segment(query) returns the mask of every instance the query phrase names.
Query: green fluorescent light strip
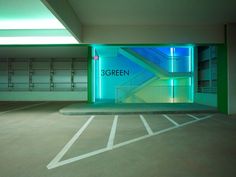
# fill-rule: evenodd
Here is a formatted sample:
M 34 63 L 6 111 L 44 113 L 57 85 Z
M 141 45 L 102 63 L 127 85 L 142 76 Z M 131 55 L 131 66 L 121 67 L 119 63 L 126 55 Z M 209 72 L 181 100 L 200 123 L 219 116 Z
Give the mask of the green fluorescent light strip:
M 35 20 L 0 20 L 0 30 L 20 29 L 65 29 L 65 27 L 56 19 L 37 19 Z
M 172 47 L 171 49 L 170 47 L 171 59 L 171 72 L 174 72 L 174 58 L 173 60 L 174 56 L 174 50 L 176 50 Z
M 190 46 L 189 51 L 189 62 L 188 60 L 189 65 L 188 68 L 189 72 L 191 72 L 192 60 L 192 48 Z
M 92 68 L 93 76 L 93 102 L 95 102 L 96 94 L 96 60 L 92 59 L 92 66 L 93 70 Z M 92 49 L 92 56 L 93 58 L 96 54 L 94 46 Z
M 99 97 L 101 100 L 102 96 L 102 80 L 101 76 L 102 78 L 101 73 L 102 67 L 101 60 L 101 56 L 98 61 L 99 63 L 99 72 L 100 70 L 99 75 Z
M 18 44 L 22 45 L 27 44 L 78 44 L 78 42 L 74 37 L 70 36 L 62 36 L 54 37 L 56 36 L 50 37 L 42 37 L 37 36 L 37 37 L 32 36 L 30 37 L 0 37 L 0 45 L 11 45 Z

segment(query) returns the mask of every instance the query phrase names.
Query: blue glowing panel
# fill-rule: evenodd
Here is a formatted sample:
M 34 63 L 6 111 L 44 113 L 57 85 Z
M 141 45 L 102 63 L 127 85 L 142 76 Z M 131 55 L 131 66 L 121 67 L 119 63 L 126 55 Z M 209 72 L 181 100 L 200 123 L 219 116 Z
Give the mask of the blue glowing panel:
M 132 50 L 144 58 L 148 59 L 149 62 L 151 62 L 156 65 L 161 67 L 162 68 L 166 70 L 169 70 L 170 64 L 169 56 L 165 55 L 165 54 L 160 52 L 160 51 L 155 50 L 155 48 L 144 48 L 138 47 L 140 48 L 136 47 L 138 48 L 131 48 Z M 170 50 L 169 47 L 168 49 Z
M 192 58 L 191 60 L 191 55 L 189 48 L 185 47 L 185 48 L 176 47 L 178 48 L 175 48 L 174 53 L 174 71 L 177 72 L 192 72 L 190 71 L 189 70 L 189 63 L 190 65 Z

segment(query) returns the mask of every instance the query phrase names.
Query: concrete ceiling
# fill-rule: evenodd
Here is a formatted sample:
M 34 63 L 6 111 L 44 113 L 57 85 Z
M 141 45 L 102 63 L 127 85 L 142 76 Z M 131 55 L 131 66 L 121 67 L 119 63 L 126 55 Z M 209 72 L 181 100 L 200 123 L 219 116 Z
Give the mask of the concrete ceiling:
M 197 25 L 225 24 L 228 23 L 236 22 L 236 0 L 68 0 L 71 6 L 74 10 L 83 25 Z
M 166 41 L 175 42 L 179 40 L 166 40 L 167 37 L 179 36 L 182 40 L 185 33 L 190 33 L 184 42 L 189 41 L 193 41 L 191 34 L 197 32 L 205 40 L 209 34 L 214 34 L 210 38 L 218 40 L 207 40 L 210 41 L 223 41 L 223 37 L 222 29 L 224 24 L 236 22 L 236 0 L 165 0 L 6 0 L 0 0 L 0 28 L 2 22 L 6 21 L 13 22 L 24 20 L 32 20 L 38 24 L 37 21 L 48 20 L 59 20 L 66 29 L 59 29 L 64 31 L 62 36 L 69 36 L 73 35 L 78 41 L 84 41 L 88 43 L 111 43 L 128 42 L 133 43 L 134 39 L 138 42 L 147 42 L 151 40 L 154 42 Z M 23 35 L 38 36 L 42 36 L 42 34 L 46 34 L 45 31 L 38 32 L 35 28 L 29 32 L 28 27 L 25 33 L 16 29 L 12 31 L 0 29 L 0 37 Z M 41 23 L 42 29 L 46 30 L 50 23 Z M 209 26 L 206 28 L 197 27 L 205 25 Z M 195 26 L 185 30 L 186 26 Z M 148 26 L 156 26 L 151 29 L 147 29 Z M 48 36 L 55 32 L 50 31 L 47 35 Z M 161 36 L 165 36 L 165 39 L 159 40 Z M 220 40 L 215 36 L 218 36 L 221 35 Z M 135 26 L 133 27 L 128 27 L 128 31 L 126 26 Z M 216 30 L 214 25 L 218 25 Z M 59 30 L 50 28 L 50 30 Z M 153 36 L 159 37 L 154 39 Z M 176 28 L 173 26 L 181 26 Z M 208 29 L 208 33 L 204 32 Z M 128 39 L 130 35 L 132 38 Z M 116 40 L 114 39 L 116 35 Z

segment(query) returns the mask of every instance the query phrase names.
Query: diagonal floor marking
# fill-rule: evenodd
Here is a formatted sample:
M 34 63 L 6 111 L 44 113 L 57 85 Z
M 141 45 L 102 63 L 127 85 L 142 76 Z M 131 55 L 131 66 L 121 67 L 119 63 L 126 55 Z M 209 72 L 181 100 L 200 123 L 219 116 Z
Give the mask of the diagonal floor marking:
M 152 135 L 153 133 L 153 132 L 146 120 L 143 116 L 144 115 L 140 115 L 140 118 L 146 129 L 149 135 Z
M 211 117 L 215 115 L 213 113 L 212 115 L 208 115 L 201 118 L 200 121 L 202 119 L 206 119 Z
M 113 146 L 113 149 L 121 147 L 135 142 L 139 141 L 143 139 L 149 138 L 149 137 L 161 134 L 175 129 L 191 124 L 204 120 L 213 116 L 214 115 L 211 115 L 207 116 L 203 118 L 198 120 L 194 120 L 181 124 L 177 126 L 170 127 L 156 132 L 151 135 L 145 135 L 141 137 L 133 139 L 134 140 L 131 140 L 117 144 Z
M 107 148 L 110 149 L 112 149 L 114 142 L 115 136 L 117 125 L 118 120 L 118 116 L 117 114 L 114 118 L 110 134 L 109 139 L 107 144 Z
M 199 120 L 199 118 L 195 116 L 190 114 L 185 114 L 188 116 L 195 119 L 195 120 Z
M 193 120 L 182 124 L 178 124 L 178 127 L 177 125 L 172 127 L 167 128 L 154 133 L 151 135 L 146 135 L 136 138 L 132 140 L 126 141 L 115 145 L 110 149 L 106 147 L 106 148 L 99 149 L 92 152 L 75 157 L 66 160 L 60 161 L 59 161 L 60 159 L 52 164 L 50 161 L 50 164 L 46 167 L 49 169 L 51 169 L 66 165 L 80 160 L 94 156 L 111 150 L 114 149 L 119 148 L 132 143 L 149 138 L 150 137 L 162 134 L 178 128 L 183 127 L 187 125 L 195 123 L 209 118 L 213 116 L 214 115 L 209 115 L 197 120 Z M 63 157 L 62 155 L 61 159 Z
M 61 159 L 69 149 L 80 136 L 88 126 L 92 120 L 93 120 L 95 116 L 91 116 L 87 121 L 79 130 L 70 140 L 63 148 L 50 163 L 49 163 L 47 167 L 49 168 L 60 161 Z
M 80 160 L 94 156 L 108 151 L 111 149 L 105 148 L 101 148 L 103 149 L 96 150 L 92 152 L 85 154 L 75 157 L 65 160 L 58 162 L 49 167 L 46 168 L 51 169 L 66 165 Z
M 162 115 L 176 126 L 177 126 L 181 125 L 179 124 L 172 119 L 168 116 L 165 114 Z

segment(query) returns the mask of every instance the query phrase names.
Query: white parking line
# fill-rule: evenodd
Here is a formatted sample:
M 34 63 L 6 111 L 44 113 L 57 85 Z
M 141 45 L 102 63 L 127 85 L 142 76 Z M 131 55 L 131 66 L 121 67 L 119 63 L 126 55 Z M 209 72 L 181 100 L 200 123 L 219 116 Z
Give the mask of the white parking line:
M 174 124 L 174 125 L 179 126 L 181 124 L 179 124 L 173 120 L 168 116 L 164 114 L 163 115 L 164 117 Z
M 130 140 L 114 145 L 113 145 L 115 134 L 115 132 L 114 134 L 117 125 L 118 115 L 115 117 L 113 121 L 112 128 L 109 139 L 110 143 L 110 145 L 105 148 L 99 149 L 82 155 L 68 159 L 60 161 L 60 160 L 64 155 L 66 153 L 61 153 L 63 150 L 50 162 L 47 166 L 48 169 L 52 169 L 55 168 L 71 163 L 87 158 L 106 152 L 111 150 L 110 146 L 113 149 L 119 148 L 124 146 L 138 141 L 143 140 L 156 135 L 162 134 L 181 127 L 204 120 L 213 116 L 214 115 L 209 115 L 197 120 L 197 119 L 181 124 L 178 124 L 166 115 L 165 117 L 169 120 L 169 118 L 171 122 L 177 126 L 170 127 L 159 131 L 152 134 L 145 135 L 134 139 Z M 87 122 L 84 125 L 80 130 L 79 132 L 81 132 L 80 135 L 83 131 L 81 129 L 85 129 L 92 120 L 94 116 L 91 116 Z M 74 136 L 74 140 L 70 143 L 69 141 L 70 146 L 68 146 L 66 151 L 67 151 L 77 138 L 75 134 Z M 80 133 L 75 133 L 78 134 Z M 59 155 L 60 153 L 60 157 Z
M 69 149 L 80 136 L 88 126 L 92 120 L 93 120 L 95 116 L 91 116 L 87 121 L 79 130 L 71 139 L 63 148 L 56 156 L 48 165 L 47 167 L 50 169 L 53 166 L 61 160 L 61 159 Z
M 101 148 L 103 149 L 96 150 L 92 152 L 85 154 L 75 157 L 65 160 L 58 162 L 50 166 L 47 166 L 48 169 L 51 169 L 61 166 L 81 160 L 95 155 L 103 153 L 107 151 L 109 151 L 109 149 L 107 148 Z
M 206 119 L 212 117 L 214 114 L 210 115 L 208 115 L 204 117 L 203 117 L 200 119 L 198 120 Z
M 113 146 L 113 150 L 114 149 L 130 144 L 144 139 L 148 138 L 152 136 L 158 135 L 172 130 L 185 126 L 193 123 L 197 123 L 196 122 L 204 120 L 213 116 L 214 115 L 209 115 L 205 117 L 202 117 L 204 118 L 198 120 L 194 120 L 181 124 L 180 124 L 177 126 L 170 127 L 159 131 L 158 132 L 154 132 L 152 135 L 145 135 L 131 140 L 120 143 Z
M 141 119 L 149 135 L 152 135 L 153 133 L 153 132 L 146 120 L 143 116 L 144 115 L 140 115 L 140 119 Z
M 48 103 L 49 102 L 42 102 L 44 103 L 39 103 L 25 106 L 16 108 L 2 112 L 0 112 L 0 116 L 1 115 L 11 112 L 20 110 L 30 108 L 41 105 Z
M 195 120 L 199 120 L 199 118 L 190 114 L 188 114 L 186 115 L 195 119 Z
M 109 149 L 112 149 L 114 142 L 116 130 L 118 120 L 118 116 L 117 114 L 114 118 L 111 130 L 109 138 L 107 145 L 108 150 Z

